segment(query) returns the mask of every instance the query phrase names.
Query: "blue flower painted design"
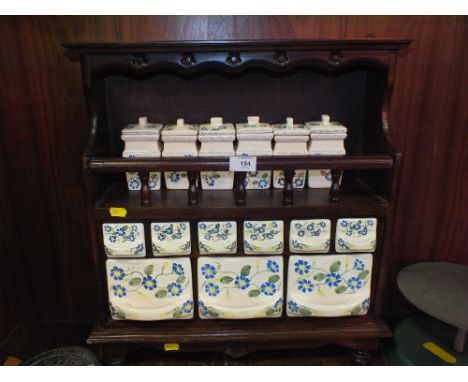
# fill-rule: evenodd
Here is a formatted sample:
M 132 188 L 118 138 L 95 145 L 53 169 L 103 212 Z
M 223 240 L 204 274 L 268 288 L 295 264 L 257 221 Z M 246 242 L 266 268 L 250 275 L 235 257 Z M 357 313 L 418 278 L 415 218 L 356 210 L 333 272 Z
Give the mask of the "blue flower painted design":
M 244 290 L 250 287 L 250 280 L 247 276 L 243 275 L 239 275 L 241 276 L 236 276 L 235 281 L 235 285 L 240 289 Z
M 206 279 L 213 279 L 215 276 L 217 272 L 217 271 L 216 267 L 210 264 L 206 264 L 201 267 L 201 270 L 202 274 L 205 278 Z
M 193 308 L 193 302 L 191 300 L 187 300 L 187 301 L 183 303 L 182 307 L 182 311 L 185 313 L 191 313 L 191 312 Z
M 313 291 L 314 287 L 314 285 L 312 281 L 308 279 L 300 279 L 298 282 L 298 290 L 304 293 L 309 293 Z
M 268 180 L 264 179 L 261 179 L 258 183 L 259 188 L 267 188 L 268 184 Z
M 303 260 L 299 260 L 294 263 L 295 271 L 297 274 L 302 275 L 310 273 L 311 267 L 309 263 L 307 261 Z
M 184 269 L 181 264 L 175 263 L 173 263 L 172 266 L 172 272 L 173 272 L 178 275 L 184 275 Z
M 355 259 L 354 261 L 353 268 L 357 270 L 361 271 L 365 269 L 365 265 L 363 261 L 359 259 Z
M 138 244 L 138 245 L 130 250 L 131 253 L 135 255 L 139 254 L 144 252 L 144 245 L 142 244 Z
M 347 284 L 350 289 L 354 291 L 361 288 L 363 284 L 362 280 L 357 277 L 352 277 L 348 279 Z
M 131 178 L 128 183 L 129 184 L 129 188 L 133 190 L 137 190 L 141 188 L 141 182 L 139 178 Z
M 111 270 L 110 274 L 111 276 L 114 280 L 123 280 L 125 276 L 125 273 L 123 269 L 116 266 L 114 266 Z
M 294 313 L 298 313 L 299 311 L 299 305 L 295 302 L 293 300 L 289 300 L 287 304 L 288 306 L 289 311 Z
M 183 288 L 181 284 L 174 282 L 167 285 L 167 291 L 173 296 L 178 296 L 183 292 Z
M 207 283 L 205 286 L 205 291 L 208 295 L 213 297 L 218 295 L 220 291 L 220 290 L 219 286 L 213 283 Z
M 145 289 L 150 290 L 157 288 L 157 280 L 150 276 L 145 276 L 142 281 L 142 284 Z
M 181 179 L 181 174 L 178 172 L 170 172 L 169 177 L 169 178 L 172 183 L 178 183 Z
M 365 298 L 361 304 L 361 310 L 366 312 L 367 311 L 368 311 L 370 304 L 370 298 L 366 298 L 366 300 Z
M 305 233 L 305 232 L 301 230 L 302 231 L 298 231 L 298 233 L 297 233 L 299 237 L 304 237 Z
M 281 298 L 279 299 L 278 299 L 274 305 L 273 310 L 274 308 L 275 312 L 280 312 L 282 310 L 283 306 L 283 299 Z
M 337 273 L 333 272 L 331 272 L 326 275 L 325 283 L 330 287 L 334 286 L 338 286 L 342 280 L 341 275 Z
M 279 271 L 279 265 L 276 261 L 272 260 L 268 260 L 267 265 L 268 270 L 269 270 L 274 273 L 280 272 Z
M 199 314 L 202 316 L 208 316 L 209 313 L 208 308 L 202 301 L 200 301 L 198 302 L 198 306 Z
M 271 296 L 275 294 L 277 290 L 276 286 L 274 283 L 270 282 L 266 282 L 262 284 L 260 290 L 261 288 L 261 293 L 262 293 L 267 296 Z
M 105 232 L 110 233 L 112 231 L 112 227 L 109 225 L 104 225 L 104 230 Z
M 120 298 L 122 298 L 126 296 L 127 294 L 127 292 L 126 288 L 120 285 L 113 285 L 112 288 L 114 295 Z
M 304 186 L 304 178 L 302 177 L 295 177 L 293 180 L 293 186 L 295 187 L 299 187 L 299 188 Z

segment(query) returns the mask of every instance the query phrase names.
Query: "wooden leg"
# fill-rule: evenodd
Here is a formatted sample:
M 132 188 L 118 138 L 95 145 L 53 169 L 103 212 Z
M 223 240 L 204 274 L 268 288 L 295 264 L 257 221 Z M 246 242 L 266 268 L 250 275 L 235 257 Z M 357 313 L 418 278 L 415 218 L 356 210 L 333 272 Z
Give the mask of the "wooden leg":
M 466 338 L 466 330 L 465 330 L 458 328 L 457 329 L 457 330 L 453 346 L 456 351 L 459 352 L 463 352 Z
M 354 365 L 361 366 L 367 366 L 369 363 L 371 359 L 371 354 L 369 351 L 365 350 L 352 350 L 351 352 L 352 362 Z

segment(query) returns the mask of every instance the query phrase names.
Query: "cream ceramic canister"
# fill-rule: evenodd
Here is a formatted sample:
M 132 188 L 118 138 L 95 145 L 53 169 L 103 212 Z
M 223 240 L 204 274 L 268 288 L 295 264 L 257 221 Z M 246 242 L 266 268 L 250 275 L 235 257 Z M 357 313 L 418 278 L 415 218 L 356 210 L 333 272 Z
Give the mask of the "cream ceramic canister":
M 306 125 L 310 131 L 310 136 L 309 155 L 345 155 L 346 151 L 344 145 L 344 141 L 347 136 L 347 128 L 339 123 L 337 122 L 330 122 L 330 116 L 325 114 L 321 116 L 321 121 L 307 122 Z M 309 170 L 308 177 L 308 184 L 309 188 L 329 188 L 331 185 L 331 171 L 328 169 L 323 169 L 321 170 Z
M 310 131 L 302 124 L 294 124 L 294 121 L 292 117 L 288 117 L 285 124 L 277 124 L 273 125 L 274 143 L 273 155 L 308 155 L 307 147 Z M 306 174 L 306 169 L 299 170 L 295 170 L 295 173 L 292 183 L 294 188 L 302 188 L 305 186 Z M 285 184 L 284 170 L 275 170 L 273 173 L 273 184 L 274 188 L 283 188 Z
M 176 125 L 166 125 L 162 130 L 161 134 L 164 144 L 164 148 L 162 153 L 162 157 L 193 157 L 198 156 L 197 140 L 198 132 L 198 125 L 185 124 L 184 119 L 178 119 Z M 167 189 L 188 189 L 189 184 L 187 172 L 182 171 L 164 172 L 165 181 Z
M 260 118 L 257 116 L 249 116 L 247 119 L 247 123 L 236 123 L 236 135 L 238 143 L 236 151 L 237 156 L 247 155 L 260 156 L 268 156 L 273 154 L 272 145 L 273 131 L 271 126 L 267 123 L 260 123 Z M 245 185 L 246 189 L 268 189 L 271 185 L 271 171 L 265 171 L 247 172 L 246 176 Z
M 227 123 L 223 123 L 222 117 L 214 117 L 210 119 L 210 123 L 200 125 L 198 138 L 201 144 L 199 156 L 208 157 L 212 156 L 223 157 L 235 156 L 234 144 L 235 136 L 235 129 L 233 124 Z M 230 171 L 202 171 L 200 174 L 202 188 L 208 190 L 226 190 L 233 189 L 234 173 Z
M 125 144 L 124 150 L 122 156 L 125 158 L 157 158 L 161 156 L 160 130 L 163 124 L 153 123 L 148 123 L 147 117 L 140 117 L 137 124 L 130 124 L 123 129 L 121 137 Z M 127 185 L 129 190 L 141 190 L 141 181 L 137 172 L 126 172 Z M 159 190 L 161 186 L 161 172 L 150 172 L 149 185 L 151 190 Z

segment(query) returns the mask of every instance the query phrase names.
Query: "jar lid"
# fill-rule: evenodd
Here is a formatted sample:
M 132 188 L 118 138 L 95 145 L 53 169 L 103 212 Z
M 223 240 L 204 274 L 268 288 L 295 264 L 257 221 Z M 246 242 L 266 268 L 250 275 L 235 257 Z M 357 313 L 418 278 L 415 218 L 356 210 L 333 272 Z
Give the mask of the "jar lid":
M 198 136 L 198 125 L 185 124 L 184 119 L 177 119 L 177 123 L 172 125 L 165 125 L 162 130 L 161 134 L 163 138 L 167 136 Z
M 260 117 L 256 116 L 247 116 L 247 123 L 236 123 L 236 131 L 238 135 L 247 134 L 272 133 L 272 127 L 267 123 L 260 123 Z
M 272 126 L 273 130 L 275 136 L 283 136 L 294 135 L 292 136 L 301 135 L 309 135 L 310 132 L 311 131 L 302 124 L 294 124 L 294 121 L 292 117 L 288 117 L 285 124 L 276 124 Z
M 330 122 L 330 116 L 325 114 L 321 116 L 321 121 L 306 122 L 306 126 L 310 131 L 311 133 L 320 134 L 330 134 L 345 133 L 347 132 L 347 128 L 338 122 Z
M 163 125 L 158 123 L 148 123 L 147 117 L 140 117 L 138 123 L 139 124 L 130 124 L 126 126 L 126 127 L 122 129 L 122 136 L 138 136 L 142 135 L 159 136 L 161 129 Z
M 212 117 L 209 124 L 204 124 L 200 125 L 199 130 L 199 135 L 201 136 L 218 135 L 229 136 L 235 134 L 235 129 L 233 124 L 229 123 L 223 123 L 223 119 L 220 117 Z

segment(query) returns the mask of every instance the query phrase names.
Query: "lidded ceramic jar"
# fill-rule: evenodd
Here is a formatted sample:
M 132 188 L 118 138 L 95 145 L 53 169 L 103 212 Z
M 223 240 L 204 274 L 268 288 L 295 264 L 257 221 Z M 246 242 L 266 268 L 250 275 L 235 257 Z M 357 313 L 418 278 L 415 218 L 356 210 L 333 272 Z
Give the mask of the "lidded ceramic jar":
M 211 156 L 224 157 L 234 156 L 235 152 L 234 148 L 235 132 L 234 124 L 224 123 L 222 117 L 214 117 L 210 119 L 210 123 L 200 125 L 198 138 L 201 144 L 199 156 L 207 157 Z M 213 189 L 220 190 L 233 189 L 234 173 L 230 171 L 201 171 L 201 187 L 208 190 Z
M 310 132 L 303 124 L 294 124 L 293 118 L 288 117 L 285 124 L 277 124 L 273 125 L 274 141 L 275 141 L 273 155 L 308 155 L 307 144 Z M 292 183 L 294 188 L 301 188 L 305 187 L 306 173 L 305 169 L 295 171 Z M 274 170 L 273 175 L 273 186 L 276 188 L 283 188 L 285 183 L 284 172 L 283 170 Z
M 164 143 L 164 148 L 162 153 L 162 157 L 193 157 L 198 156 L 197 140 L 198 132 L 198 125 L 185 124 L 184 119 L 177 119 L 177 123 L 174 125 L 165 125 L 161 132 L 162 140 Z M 165 172 L 164 174 L 167 189 L 188 189 L 189 184 L 187 172 L 181 171 L 176 171 L 172 172 Z
M 347 128 L 339 123 L 337 122 L 330 122 L 330 116 L 325 114 L 321 116 L 321 121 L 311 122 L 307 122 L 306 125 L 309 129 L 311 139 L 309 147 L 309 155 L 345 155 L 346 151 L 344 145 L 344 141 L 347 136 Z M 331 170 L 309 170 L 308 184 L 309 188 L 328 188 L 331 184 Z
M 257 116 L 249 116 L 247 119 L 247 123 L 236 123 L 236 135 L 238 143 L 236 151 L 237 156 L 247 155 L 260 156 L 268 156 L 273 154 L 272 145 L 273 131 L 271 126 L 267 123 L 260 123 L 260 118 Z M 271 170 L 266 171 L 247 172 L 246 176 L 245 185 L 246 189 L 263 189 L 270 188 L 271 180 Z
M 128 124 L 122 131 L 121 138 L 125 144 L 124 150 L 122 156 L 125 158 L 157 158 L 161 156 L 160 132 L 163 124 L 153 123 L 148 123 L 147 117 L 140 117 L 137 124 Z M 137 172 L 126 172 L 128 190 L 141 190 L 141 182 Z M 151 172 L 149 175 L 149 185 L 151 190 L 159 190 L 161 186 L 161 172 Z

